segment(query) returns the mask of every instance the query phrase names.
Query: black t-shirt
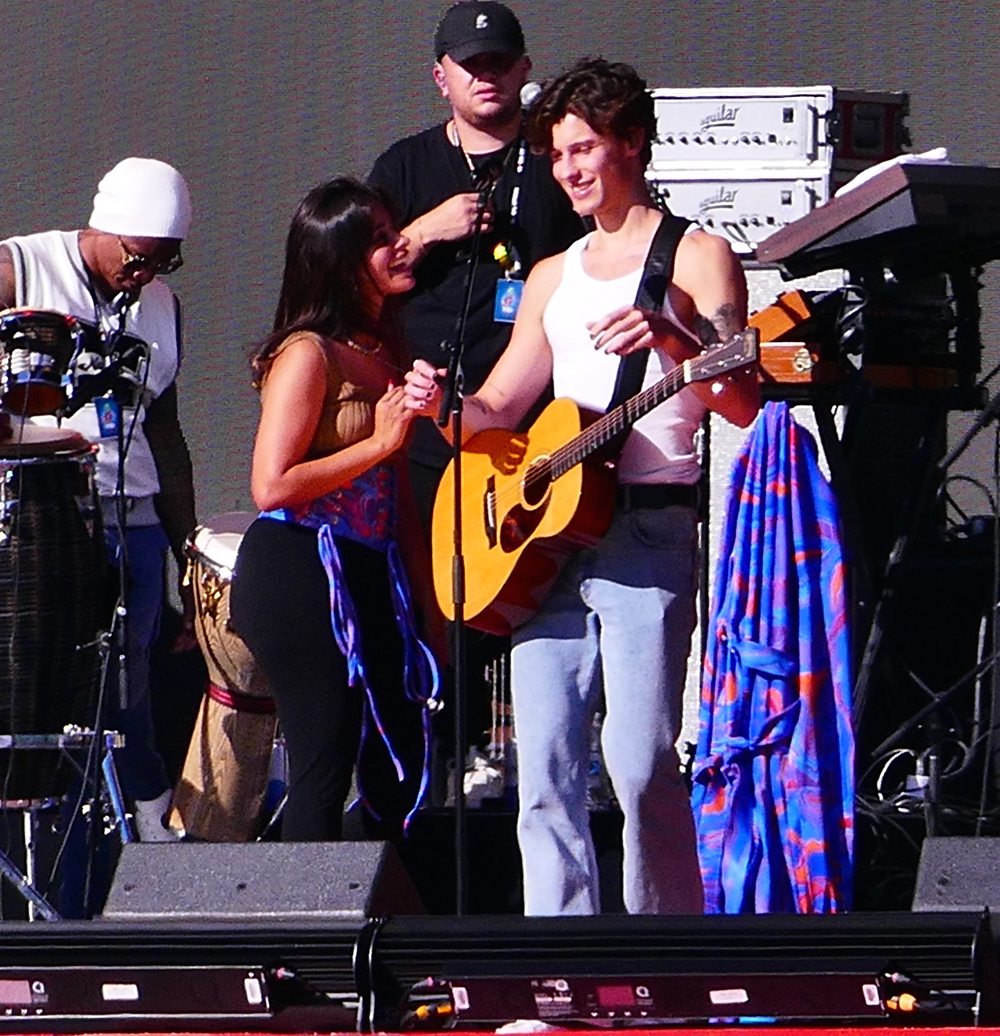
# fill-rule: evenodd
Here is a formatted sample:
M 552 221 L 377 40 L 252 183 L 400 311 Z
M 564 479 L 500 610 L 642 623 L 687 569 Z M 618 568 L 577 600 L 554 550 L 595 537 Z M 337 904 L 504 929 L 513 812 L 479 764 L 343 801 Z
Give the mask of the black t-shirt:
M 500 241 L 513 245 L 522 267 L 518 276 L 524 278 L 536 261 L 563 251 L 585 230 L 563 190 L 553 181 L 549 157 L 535 155 L 525 147 L 524 169 L 517 171 L 521 140 L 497 153 L 493 160 L 504 168 L 492 195 L 493 224 L 482 237 L 468 319 L 463 366 L 465 393 L 471 393 L 480 387 L 509 341 L 512 325 L 493 320 L 497 279 L 503 278 L 503 269 L 492 253 Z M 394 198 L 402 227 L 455 195 L 473 190 L 473 175 L 461 150 L 449 141 L 443 124 L 395 143 L 376 160 L 368 181 L 385 189 Z M 417 285 L 402 302 L 403 333 L 412 354 L 440 367 L 448 366 L 449 352 L 443 344 L 453 342 L 466 284 L 470 239 L 437 243 L 424 255 L 416 270 Z M 431 421 L 419 421 L 410 454 L 422 463 L 444 468 L 451 451 Z M 511 201 L 515 187 L 519 187 L 517 216 L 511 225 Z M 474 155 L 476 165 L 481 167 L 484 159 Z

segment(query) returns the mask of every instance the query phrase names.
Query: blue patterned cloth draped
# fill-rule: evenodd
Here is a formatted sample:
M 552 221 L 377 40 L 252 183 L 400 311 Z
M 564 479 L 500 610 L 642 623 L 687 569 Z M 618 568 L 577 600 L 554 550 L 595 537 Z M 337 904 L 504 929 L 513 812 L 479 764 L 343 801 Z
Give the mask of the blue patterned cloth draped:
M 785 403 L 767 403 L 735 462 L 717 570 L 713 612 L 703 670 L 699 735 L 694 768 L 693 802 L 707 913 L 836 912 L 850 908 L 852 887 L 854 744 L 850 710 L 850 667 L 844 563 L 835 498 L 818 465 L 815 440 L 792 417 Z

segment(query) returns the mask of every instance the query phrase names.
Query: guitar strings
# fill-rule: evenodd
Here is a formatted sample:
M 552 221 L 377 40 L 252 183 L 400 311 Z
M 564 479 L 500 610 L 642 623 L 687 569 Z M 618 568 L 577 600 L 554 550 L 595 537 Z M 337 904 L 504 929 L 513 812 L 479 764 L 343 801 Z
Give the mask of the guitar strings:
M 553 481 L 646 413 L 684 385 L 685 381 L 696 382 L 723 374 L 739 365 L 739 361 L 750 359 L 741 351 L 734 353 L 734 346 L 746 348 L 745 332 L 741 332 L 722 345 L 710 348 L 686 364 L 678 364 L 669 374 L 649 388 L 639 393 L 591 425 L 572 441 L 558 448 L 551 456 L 546 465 L 538 465 L 535 470 L 542 472 L 532 479 L 530 470 L 523 481 L 523 485 L 532 485 L 542 476 Z M 623 416 L 628 418 L 627 423 L 622 421 Z
M 492 494 L 494 506 L 497 513 L 507 509 L 508 501 L 516 503 L 524 495 L 523 491 L 542 481 L 553 482 L 579 463 L 607 441 L 637 419 L 634 415 L 656 405 L 684 383 L 683 368 L 679 366 L 660 381 L 604 415 L 568 443 L 558 448 L 544 460 L 533 462 L 522 480 L 510 483 Z M 655 398 L 663 392 L 661 400 Z
M 574 441 L 578 444 L 568 443 L 558 449 L 551 455 L 552 466 L 558 470 L 555 478 L 585 458 L 597 448 L 632 424 L 648 410 L 664 400 L 684 382 L 682 368 L 678 367 L 663 379 L 605 415 L 586 429 Z
M 549 457 L 532 463 L 523 478 L 491 493 L 494 513 L 498 514 L 524 497 L 525 491 L 543 481 L 551 483 L 556 480 L 677 390 L 688 380 L 692 382 L 707 380 L 725 373 L 740 365 L 723 354 L 735 344 L 745 347 L 744 333 L 739 333 L 723 345 L 712 348 L 689 362 L 686 380 L 684 364 L 679 364 L 661 380 L 601 417 L 566 444 L 557 448 Z M 709 373 L 699 371 L 700 362 L 709 358 L 716 369 Z M 738 354 L 737 359 L 750 362 L 753 358 Z

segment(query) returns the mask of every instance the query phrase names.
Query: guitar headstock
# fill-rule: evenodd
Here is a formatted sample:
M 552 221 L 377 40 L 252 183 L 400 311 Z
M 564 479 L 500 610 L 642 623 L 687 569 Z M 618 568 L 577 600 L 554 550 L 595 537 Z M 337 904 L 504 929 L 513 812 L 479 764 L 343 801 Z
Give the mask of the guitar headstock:
M 757 361 L 759 353 L 759 333 L 756 328 L 748 327 L 734 335 L 724 343 L 711 347 L 697 357 L 689 361 L 690 381 L 710 380 L 735 370 L 750 366 Z

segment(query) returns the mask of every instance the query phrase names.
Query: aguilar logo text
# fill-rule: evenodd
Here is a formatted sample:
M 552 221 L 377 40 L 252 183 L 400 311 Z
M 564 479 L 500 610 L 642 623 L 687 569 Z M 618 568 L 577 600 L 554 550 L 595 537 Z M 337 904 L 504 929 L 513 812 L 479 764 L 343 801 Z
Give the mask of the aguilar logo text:
M 734 188 L 727 189 L 724 185 L 720 185 L 717 191 L 713 194 L 703 198 L 699 204 L 699 211 L 703 214 L 709 212 L 734 208 L 738 189 Z
M 727 126 L 731 127 L 735 126 L 737 115 L 740 109 L 738 106 L 734 107 L 728 107 L 724 103 L 719 106 L 718 110 L 709 115 L 705 116 L 701 121 L 701 129 L 704 130 Z

